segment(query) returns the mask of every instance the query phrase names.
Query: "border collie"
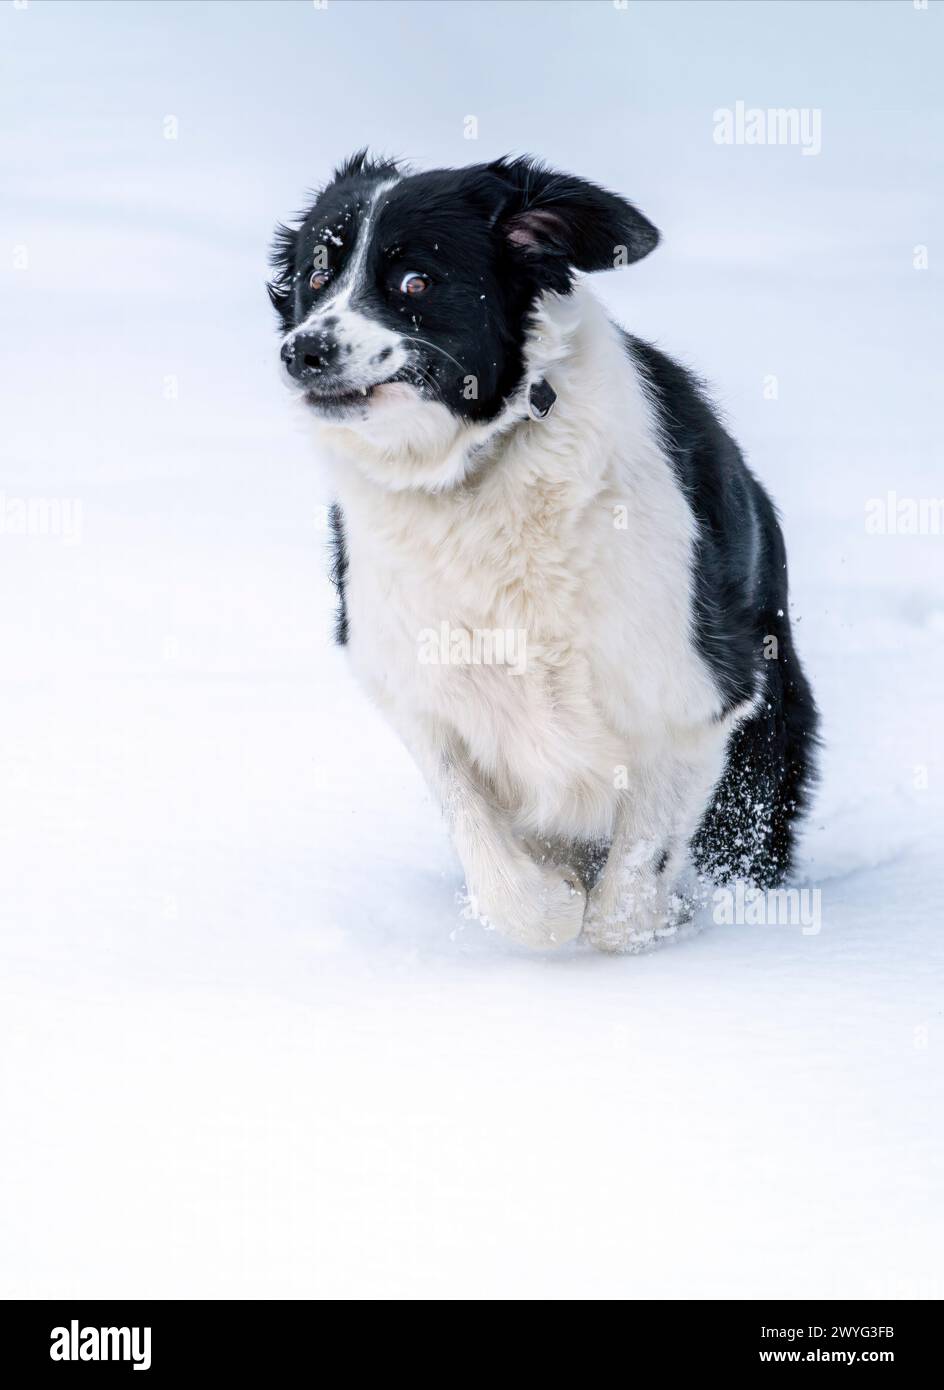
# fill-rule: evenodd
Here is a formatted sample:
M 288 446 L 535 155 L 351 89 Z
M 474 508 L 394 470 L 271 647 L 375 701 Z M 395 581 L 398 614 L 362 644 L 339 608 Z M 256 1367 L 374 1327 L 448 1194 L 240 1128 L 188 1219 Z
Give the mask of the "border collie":
M 784 542 L 773 505 L 688 371 L 613 323 L 579 274 L 630 264 L 654 250 L 660 234 L 633 205 L 603 188 L 525 158 L 419 173 L 361 151 L 345 162 L 294 226 L 277 229 L 269 294 L 281 320 L 281 357 L 288 381 L 318 426 L 320 447 L 333 464 L 337 634 L 358 677 L 413 754 L 440 801 L 466 875 L 471 910 L 488 924 L 530 947 L 556 947 L 584 933 L 601 950 L 635 950 L 672 931 L 692 906 L 679 885 L 736 879 L 771 887 L 790 869 L 796 827 L 813 779 L 817 713 L 790 634 Z

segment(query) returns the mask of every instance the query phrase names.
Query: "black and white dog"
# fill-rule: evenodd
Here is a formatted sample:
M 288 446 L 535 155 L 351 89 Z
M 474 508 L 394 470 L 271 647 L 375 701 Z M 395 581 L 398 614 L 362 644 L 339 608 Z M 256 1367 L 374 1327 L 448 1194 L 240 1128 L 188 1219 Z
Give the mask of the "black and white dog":
M 282 323 L 281 356 L 291 383 L 319 426 L 320 443 L 336 469 L 335 574 L 340 600 L 337 632 L 359 677 L 409 747 L 444 807 L 476 913 L 518 941 L 547 948 L 585 934 L 602 950 L 636 949 L 671 928 L 681 908 L 676 886 L 689 861 L 704 876 L 774 885 L 790 867 L 796 824 L 811 785 L 818 715 L 790 636 L 784 543 L 773 506 L 690 375 L 656 349 L 617 328 L 578 275 L 636 261 L 656 247 L 659 232 L 631 203 L 595 185 L 524 158 L 419 174 L 360 152 L 341 166 L 296 227 L 278 229 L 269 291 Z

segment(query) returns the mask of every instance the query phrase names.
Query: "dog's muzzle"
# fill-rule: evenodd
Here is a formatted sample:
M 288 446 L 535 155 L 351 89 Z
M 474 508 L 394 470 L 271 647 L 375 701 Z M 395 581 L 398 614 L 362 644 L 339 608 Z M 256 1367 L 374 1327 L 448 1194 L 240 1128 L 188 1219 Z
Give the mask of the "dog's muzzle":
M 339 344 L 333 333 L 330 321 L 326 321 L 317 331 L 295 334 L 283 343 L 280 355 L 288 374 L 302 385 L 313 384 L 317 379 L 336 371 L 339 354 Z

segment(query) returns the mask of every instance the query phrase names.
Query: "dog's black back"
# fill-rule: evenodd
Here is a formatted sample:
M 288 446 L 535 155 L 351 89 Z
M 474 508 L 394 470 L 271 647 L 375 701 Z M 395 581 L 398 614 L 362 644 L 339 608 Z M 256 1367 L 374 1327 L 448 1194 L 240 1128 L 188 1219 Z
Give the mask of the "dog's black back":
M 628 349 L 647 379 L 666 448 L 698 524 L 695 568 L 696 638 L 730 710 L 748 698 L 761 682 L 756 712 L 739 726 L 729 745 L 726 769 L 691 847 L 696 864 L 716 882 L 739 877 L 764 888 L 779 883 L 792 866 L 797 820 L 806 807 L 814 778 L 819 718 L 811 690 L 794 648 L 789 615 L 787 565 L 783 535 L 771 499 L 746 465 L 740 450 L 724 429 L 692 374 L 650 345 L 625 334 Z

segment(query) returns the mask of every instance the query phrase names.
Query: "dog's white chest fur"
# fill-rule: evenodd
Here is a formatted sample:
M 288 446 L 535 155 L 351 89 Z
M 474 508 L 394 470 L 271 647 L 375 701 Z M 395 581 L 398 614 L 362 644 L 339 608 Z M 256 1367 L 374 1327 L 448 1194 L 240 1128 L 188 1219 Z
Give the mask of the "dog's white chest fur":
M 711 724 L 722 703 L 692 636 L 692 516 L 660 445 L 642 382 L 600 305 L 582 288 L 566 299 L 545 296 L 529 351 L 529 380 L 547 375 L 559 398 L 555 412 L 544 421 L 508 420 L 461 463 L 465 479 L 439 491 L 407 486 L 400 475 L 409 465 L 392 450 L 385 462 L 382 447 L 331 430 L 350 562 L 347 586 L 350 658 L 356 672 L 412 747 L 421 726 L 425 744 L 460 742 L 480 777 L 519 833 L 578 840 L 610 836 L 621 788 Z M 387 465 L 396 491 L 380 481 Z

